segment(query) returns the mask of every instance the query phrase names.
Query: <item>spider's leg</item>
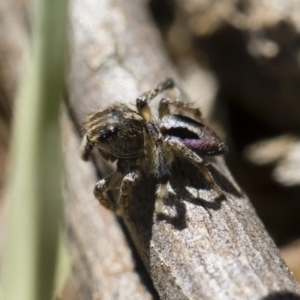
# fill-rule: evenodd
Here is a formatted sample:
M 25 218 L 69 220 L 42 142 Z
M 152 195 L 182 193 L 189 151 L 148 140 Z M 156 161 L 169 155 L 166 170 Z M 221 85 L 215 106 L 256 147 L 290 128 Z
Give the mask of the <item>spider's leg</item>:
M 124 177 L 126 166 L 122 160 L 119 160 L 117 164 L 117 170 L 115 173 L 104 179 L 101 179 L 95 186 L 94 191 L 94 195 L 97 200 L 105 207 L 108 209 L 115 211 L 117 210 L 117 205 L 110 199 L 108 197 L 106 193 L 109 190 L 114 189 L 118 187 L 122 181 Z
M 85 161 L 87 161 L 89 159 L 91 151 L 93 148 L 93 146 L 89 141 L 86 135 L 85 134 L 82 140 L 82 144 L 81 142 L 80 148 L 81 158 Z
M 154 173 L 155 176 L 158 180 L 158 184 L 156 192 L 157 197 L 156 198 L 155 205 L 155 209 L 156 213 L 163 213 L 164 203 L 168 196 L 170 192 L 171 193 L 175 194 L 175 193 L 171 186 L 169 181 L 171 177 L 171 167 L 169 162 L 166 157 L 166 155 L 164 151 L 165 149 L 163 148 L 161 149 L 156 151 L 156 163 Z
M 156 192 L 157 196 L 155 204 L 155 211 L 158 213 L 163 213 L 164 200 L 167 198 L 169 192 L 174 192 L 170 185 L 169 180 L 171 177 L 171 168 L 169 160 L 166 153 L 162 135 L 159 128 L 155 122 L 151 121 L 146 121 L 145 123 L 147 131 L 149 138 L 153 143 L 153 148 L 151 152 L 151 168 L 154 175 L 158 181 L 158 187 Z
M 167 90 L 172 89 L 175 87 L 175 83 L 174 83 L 173 79 L 169 78 L 170 79 L 167 79 L 154 88 L 144 93 L 137 98 L 137 103 L 140 102 L 148 103 L 153 99 L 159 94 Z
M 195 108 L 191 107 L 191 103 L 185 102 L 179 99 L 175 98 L 174 99 L 170 98 L 162 98 L 159 104 L 159 118 L 161 119 L 165 116 L 170 114 L 170 110 L 169 106 L 171 105 L 185 110 L 191 112 L 194 116 L 196 118 L 200 118 L 202 114 L 199 108 Z
M 123 210 L 127 208 L 129 204 L 130 197 L 132 189 L 134 185 L 137 181 L 139 178 L 139 173 L 137 169 L 130 171 L 123 179 L 120 187 L 120 191 L 119 204 L 120 206 Z
M 158 179 L 158 187 L 156 193 L 157 196 L 155 204 L 155 211 L 158 213 L 163 213 L 164 200 L 168 197 L 169 192 L 174 192 L 170 185 L 169 180 L 171 177 L 171 168 L 169 160 L 167 159 L 167 155 L 166 151 L 164 144 L 163 137 L 157 125 L 151 121 L 147 121 L 146 124 L 147 131 L 150 136 L 150 139 L 154 142 L 152 154 L 152 167 L 154 176 Z
M 220 197 L 226 197 L 221 189 L 216 183 L 214 179 L 209 171 L 206 167 L 202 158 L 182 143 L 176 139 L 170 137 L 166 137 L 168 138 L 165 138 L 165 142 L 177 155 L 186 159 L 200 169 L 206 180 L 207 180 L 217 193 L 219 198 Z
M 110 185 L 111 179 L 113 175 L 110 176 L 110 177 L 103 179 L 102 179 L 96 184 L 93 192 L 95 197 L 100 203 L 102 205 L 107 209 L 115 211 L 116 209 L 116 205 L 110 200 L 106 194 L 106 192 L 110 189 Z
M 173 79 L 167 79 L 156 87 L 155 88 L 144 93 L 136 99 L 136 105 L 137 109 L 146 122 L 151 121 L 152 117 L 150 109 L 148 105 L 151 100 L 155 98 L 158 94 L 163 92 L 167 90 L 173 89 L 175 85 Z
M 164 207 L 165 199 L 167 199 L 169 194 L 169 193 L 174 194 L 175 194 L 175 192 L 170 184 L 169 180 L 165 183 L 159 183 L 157 187 L 156 193 L 157 197 L 155 201 L 155 212 L 159 214 L 164 212 Z
M 101 179 L 95 186 L 94 191 L 94 195 L 95 197 L 100 203 L 102 205 L 106 208 L 113 211 L 116 211 L 117 207 L 115 203 L 110 199 L 108 197 L 106 193 L 107 191 L 115 188 L 119 186 L 120 181 L 122 180 L 122 176 L 119 172 L 115 172 L 115 173 L 108 177 L 109 178 Z
M 150 108 L 148 104 L 153 99 L 160 93 L 164 91 L 173 89 L 176 85 L 172 79 L 168 79 L 160 84 L 155 88 L 143 94 L 136 99 L 136 106 L 139 113 L 145 121 L 146 128 L 150 138 L 153 143 L 153 159 L 152 167 L 154 175 L 158 180 L 158 187 L 156 192 L 157 196 L 156 200 L 155 207 L 156 212 L 161 213 L 163 212 L 164 201 L 167 197 L 169 192 L 173 192 L 169 182 L 171 175 L 171 169 L 169 161 L 168 161 L 163 142 L 163 137 L 158 126 L 153 120 Z

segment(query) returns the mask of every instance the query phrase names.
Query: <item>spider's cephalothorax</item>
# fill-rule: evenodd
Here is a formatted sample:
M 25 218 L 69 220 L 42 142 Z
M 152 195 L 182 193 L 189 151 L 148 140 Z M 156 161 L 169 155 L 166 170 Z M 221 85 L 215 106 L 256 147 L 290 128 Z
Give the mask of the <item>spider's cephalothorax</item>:
M 169 194 L 174 192 L 169 182 L 171 175 L 171 164 L 175 156 L 185 158 L 199 168 L 208 182 L 213 186 L 220 197 L 223 193 L 205 166 L 202 157 L 209 155 L 218 155 L 226 152 L 227 147 L 217 134 L 207 125 L 186 116 L 171 114 L 169 109 L 170 105 L 189 111 L 199 118 L 201 114 L 198 109 L 190 108 L 188 103 L 175 99 L 164 98 L 160 101 L 159 110 L 159 119 L 155 121 L 152 117 L 151 111 L 148 105 L 150 101 L 163 91 L 174 88 L 174 83 L 172 79 L 168 79 L 157 87 L 141 95 L 136 101 L 137 111 L 132 110 L 125 105 L 115 105 L 103 111 L 97 112 L 89 116 L 84 128 L 86 133 L 83 139 L 81 150 L 82 158 L 87 160 L 93 147 L 97 148 L 105 160 L 117 160 L 117 171 L 109 177 L 98 182 L 95 187 L 94 194 L 101 204 L 110 209 L 115 210 L 120 207 L 125 209 L 128 205 L 132 188 L 139 176 L 139 169 L 143 168 L 148 173 L 152 174 L 158 180 L 157 196 L 155 208 L 156 212 L 161 213 L 163 209 L 164 200 Z M 120 197 L 117 204 L 108 199 L 106 192 L 120 186 Z

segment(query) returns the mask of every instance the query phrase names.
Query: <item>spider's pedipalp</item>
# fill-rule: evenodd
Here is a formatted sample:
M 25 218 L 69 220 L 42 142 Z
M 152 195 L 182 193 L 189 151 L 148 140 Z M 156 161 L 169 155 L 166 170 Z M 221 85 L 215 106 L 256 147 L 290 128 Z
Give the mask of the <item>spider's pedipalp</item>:
M 94 191 L 94 195 L 97 200 L 106 208 L 113 211 L 116 211 L 117 208 L 114 202 L 107 197 L 106 193 L 112 186 L 110 185 L 111 177 L 108 178 L 104 179 L 103 179 L 98 182 L 95 186 Z
M 129 205 L 130 196 L 132 191 L 132 189 L 135 184 L 139 178 L 139 171 L 137 170 L 131 170 L 123 179 L 120 188 L 119 204 L 122 209 L 126 209 Z
M 109 199 L 106 193 L 109 190 L 119 187 L 123 179 L 126 172 L 127 165 L 127 161 L 119 160 L 117 164 L 117 169 L 115 173 L 104 179 L 101 179 L 95 186 L 94 191 L 94 195 L 97 200 L 105 207 L 110 210 L 117 211 L 118 207 L 117 206 L 113 201 Z

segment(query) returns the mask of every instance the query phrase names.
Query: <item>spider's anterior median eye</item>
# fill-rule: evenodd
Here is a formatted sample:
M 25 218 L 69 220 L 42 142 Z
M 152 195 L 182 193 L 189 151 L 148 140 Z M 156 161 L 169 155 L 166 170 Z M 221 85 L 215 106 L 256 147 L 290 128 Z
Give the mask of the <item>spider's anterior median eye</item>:
M 99 141 L 101 142 L 105 142 L 107 141 L 112 137 L 118 132 L 118 128 L 115 126 L 110 126 L 108 127 L 99 134 Z

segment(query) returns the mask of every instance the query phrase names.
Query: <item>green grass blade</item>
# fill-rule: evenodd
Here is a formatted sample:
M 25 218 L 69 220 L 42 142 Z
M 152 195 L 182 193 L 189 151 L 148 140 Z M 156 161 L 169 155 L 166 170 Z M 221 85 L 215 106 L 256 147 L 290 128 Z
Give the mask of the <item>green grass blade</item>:
M 9 179 L 10 205 L 11 212 L 9 222 L 7 247 L 3 262 L 2 283 L 4 299 L 9 300 L 21 300 L 49 299 L 53 297 L 54 278 L 58 247 L 59 231 L 62 215 L 61 188 L 61 168 L 59 114 L 59 110 L 64 78 L 64 66 L 66 39 L 66 28 L 67 2 L 63 0 L 38 0 L 36 4 L 36 19 L 34 24 L 33 37 L 32 58 L 17 101 L 12 146 L 11 174 Z

